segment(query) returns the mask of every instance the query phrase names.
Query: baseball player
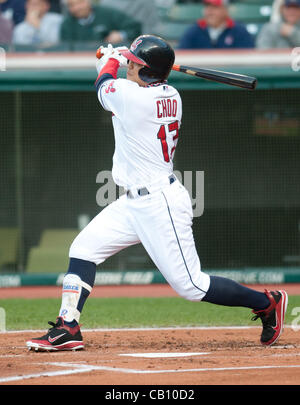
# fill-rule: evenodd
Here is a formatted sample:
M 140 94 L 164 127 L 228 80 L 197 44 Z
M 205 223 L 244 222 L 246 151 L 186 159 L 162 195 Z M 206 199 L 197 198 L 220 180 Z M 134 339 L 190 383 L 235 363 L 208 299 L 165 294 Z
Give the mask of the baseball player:
M 63 281 L 61 308 L 55 323 L 48 322 L 52 326 L 44 336 L 26 341 L 29 349 L 42 350 L 71 350 L 82 349 L 84 345 L 78 322 L 85 302 L 93 287 L 97 266 L 126 247 L 142 243 L 151 258 L 170 286 L 183 298 L 193 301 L 203 301 L 220 305 L 246 307 L 252 309 L 255 319 L 260 318 L 263 326 L 261 340 L 262 345 L 272 345 L 281 335 L 288 298 L 285 291 L 271 291 L 259 292 L 222 277 L 208 275 L 202 271 L 192 232 L 193 213 L 189 193 L 173 173 L 173 160 L 179 136 L 182 114 L 182 102 L 178 91 L 167 82 L 175 58 L 174 51 L 166 41 L 154 35 L 142 35 L 135 40 L 129 49 L 114 49 L 111 45 L 100 50 L 104 56 L 97 62 L 98 77 L 95 83 L 99 103 L 104 110 L 111 112 L 115 139 L 112 174 L 116 184 L 125 188 L 126 193 L 101 211 L 79 234 L 72 243 L 69 253 L 70 258 L 69 267 Z M 127 79 L 118 78 L 119 68 L 127 68 Z

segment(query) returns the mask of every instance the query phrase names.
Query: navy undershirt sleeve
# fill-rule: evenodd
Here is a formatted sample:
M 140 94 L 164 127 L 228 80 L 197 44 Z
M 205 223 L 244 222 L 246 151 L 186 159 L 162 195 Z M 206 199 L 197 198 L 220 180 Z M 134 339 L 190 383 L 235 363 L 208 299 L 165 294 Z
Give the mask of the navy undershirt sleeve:
M 99 76 L 95 83 L 96 90 L 98 93 L 100 86 L 101 88 L 101 86 L 105 81 L 114 79 L 114 78 L 111 74 L 107 73 L 102 74 L 104 75 Z

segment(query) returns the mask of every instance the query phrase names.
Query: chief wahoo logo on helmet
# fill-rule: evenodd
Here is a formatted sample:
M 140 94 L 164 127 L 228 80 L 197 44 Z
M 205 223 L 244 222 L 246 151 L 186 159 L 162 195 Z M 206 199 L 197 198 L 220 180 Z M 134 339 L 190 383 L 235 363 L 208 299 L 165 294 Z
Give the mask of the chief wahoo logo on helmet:
M 141 42 L 142 44 L 142 40 L 137 38 L 131 45 L 130 49 L 131 51 L 135 51 L 137 47 Z
M 119 52 L 129 60 L 136 63 L 144 66 L 144 68 L 139 71 L 139 75 L 144 81 L 148 83 L 161 82 L 166 80 L 172 68 L 175 58 L 175 54 L 173 49 L 166 41 L 159 37 L 152 35 L 141 35 L 134 40 L 130 48 L 126 50 L 120 50 Z

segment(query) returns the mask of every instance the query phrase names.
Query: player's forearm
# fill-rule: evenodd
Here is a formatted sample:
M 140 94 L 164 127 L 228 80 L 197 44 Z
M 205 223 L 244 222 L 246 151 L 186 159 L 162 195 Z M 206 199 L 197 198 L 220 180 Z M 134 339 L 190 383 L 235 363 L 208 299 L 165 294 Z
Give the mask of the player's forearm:
M 117 77 L 117 73 L 120 66 L 120 64 L 118 60 L 112 58 L 112 59 L 107 60 L 109 61 L 104 65 L 97 78 L 95 84 L 95 86 L 98 92 L 100 86 L 107 80 L 116 79 Z

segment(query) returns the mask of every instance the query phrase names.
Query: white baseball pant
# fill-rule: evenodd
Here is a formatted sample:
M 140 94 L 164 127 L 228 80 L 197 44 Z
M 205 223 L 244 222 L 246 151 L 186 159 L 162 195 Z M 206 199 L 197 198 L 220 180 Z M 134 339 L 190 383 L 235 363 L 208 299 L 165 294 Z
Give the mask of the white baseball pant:
M 131 198 L 125 194 L 105 208 L 82 230 L 72 243 L 69 253 L 69 257 L 90 261 L 98 265 L 102 263 L 108 258 L 125 248 L 136 244 L 142 243 L 152 260 L 171 287 L 183 298 L 193 301 L 200 301 L 205 295 L 209 287 L 210 279 L 208 275 L 202 272 L 199 258 L 196 249 L 192 231 L 192 220 L 193 216 L 191 201 L 188 192 L 177 179 L 174 183 L 166 185 L 161 188 L 141 197 Z

